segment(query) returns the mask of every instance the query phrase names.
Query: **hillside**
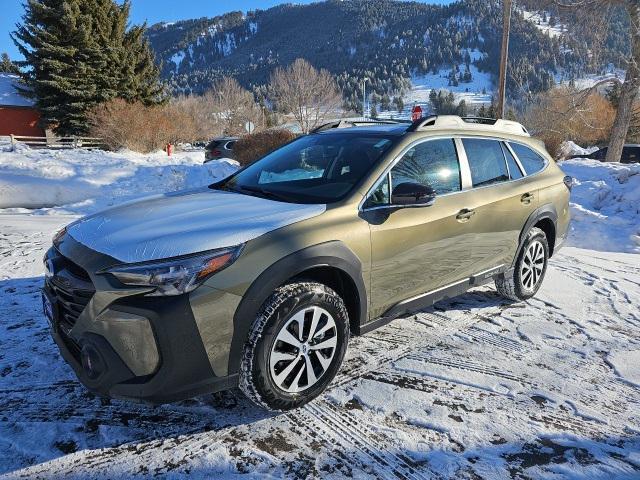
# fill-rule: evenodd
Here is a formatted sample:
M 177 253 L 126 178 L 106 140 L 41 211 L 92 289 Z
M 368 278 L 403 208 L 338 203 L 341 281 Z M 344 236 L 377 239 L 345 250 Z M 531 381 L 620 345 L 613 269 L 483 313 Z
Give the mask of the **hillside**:
M 329 69 L 338 79 L 348 103 L 355 108 L 361 104 L 361 80 L 365 77 L 370 79 L 378 104 L 389 107 L 394 96 L 407 92 L 411 79 L 434 75 L 459 91 L 474 88 L 474 76 L 484 75 L 491 79 L 498 71 L 502 16 L 498 0 L 462 0 L 447 6 L 388 0 L 330 0 L 307 5 L 283 5 L 266 10 L 246 13 L 232 12 L 219 17 L 152 25 L 147 33 L 159 60 L 163 62 L 163 76 L 175 93 L 201 93 L 222 75 L 234 75 L 247 87 L 266 83 L 272 70 L 279 65 L 287 65 L 300 56 L 317 66 Z M 559 76 L 578 77 L 590 73 L 599 73 L 611 57 L 603 57 L 599 63 L 589 56 L 589 51 L 579 47 L 584 41 L 576 36 L 548 34 L 528 12 L 518 10 L 514 16 L 511 41 L 511 65 L 509 77 L 510 92 L 533 92 L 550 88 Z

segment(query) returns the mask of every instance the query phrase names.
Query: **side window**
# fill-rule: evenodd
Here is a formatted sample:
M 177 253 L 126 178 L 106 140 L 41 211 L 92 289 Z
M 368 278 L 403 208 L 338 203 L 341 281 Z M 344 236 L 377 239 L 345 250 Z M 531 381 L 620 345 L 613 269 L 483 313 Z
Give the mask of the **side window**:
M 508 148 L 503 144 L 502 145 L 504 154 L 506 158 L 510 176 L 512 180 L 523 178 L 523 174 L 515 159 Z
M 540 155 L 528 147 L 519 144 L 511 143 L 510 145 L 514 151 L 523 167 L 525 170 L 526 175 L 531 175 L 538 172 L 543 169 L 546 163 L 545 159 Z
M 460 168 L 457 153 L 453 139 L 442 139 L 423 142 L 410 149 L 391 171 L 392 187 L 405 183 L 417 183 L 423 185 L 430 185 L 438 195 L 461 191 L 461 179 Z
M 379 184 L 370 194 L 363 206 L 365 208 L 373 208 L 379 206 L 390 205 L 390 199 L 389 176 L 385 175 L 383 180 Z
M 477 139 L 463 139 L 462 141 L 466 152 L 470 168 L 473 186 L 478 187 L 485 186 L 506 181 L 510 179 L 505 159 L 500 142 L 495 140 Z

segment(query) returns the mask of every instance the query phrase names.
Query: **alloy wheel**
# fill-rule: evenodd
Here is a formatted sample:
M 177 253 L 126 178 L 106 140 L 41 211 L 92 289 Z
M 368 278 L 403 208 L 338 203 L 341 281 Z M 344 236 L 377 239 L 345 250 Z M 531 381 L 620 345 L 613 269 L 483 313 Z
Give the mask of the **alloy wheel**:
M 336 353 L 337 339 L 337 333 L 336 322 L 330 313 L 320 307 L 314 306 L 302 310 L 296 313 L 286 322 L 277 335 L 270 353 L 269 364 L 271 377 L 276 386 L 287 393 L 299 393 L 315 385 L 325 374 L 329 368 Z
M 543 244 L 539 241 L 534 241 L 529 245 L 523 258 L 520 270 L 520 277 L 523 287 L 528 290 L 531 291 L 535 289 L 541 281 L 544 270 L 546 258 Z

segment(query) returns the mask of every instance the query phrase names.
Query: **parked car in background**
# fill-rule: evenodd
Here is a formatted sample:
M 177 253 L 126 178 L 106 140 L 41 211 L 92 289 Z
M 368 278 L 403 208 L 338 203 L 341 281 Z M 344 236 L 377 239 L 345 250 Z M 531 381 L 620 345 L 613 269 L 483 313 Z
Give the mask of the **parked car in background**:
M 222 137 L 214 139 L 207 144 L 205 148 L 205 163 L 222 158 L 234 158 L 233 148 L 238 139 L 237 137 Z
M 627 164 L 636 163 L 640 163 L 640 144 L 626 144 L 623 149 L 623 152 L 620 163 Z M 606 160 L 607 150 L 608 152 L 608 147 L 604 147 L 586 156 L 580 158 L 587 158 L 601 161 L 602 162 Z

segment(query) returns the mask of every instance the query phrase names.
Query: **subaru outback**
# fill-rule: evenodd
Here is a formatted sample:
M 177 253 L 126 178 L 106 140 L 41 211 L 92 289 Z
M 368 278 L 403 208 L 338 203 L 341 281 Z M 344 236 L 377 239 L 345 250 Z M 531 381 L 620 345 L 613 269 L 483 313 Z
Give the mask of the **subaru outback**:
M 80 219 L 59 232 L 45 258 L 44 308 L 56 344 L 83 384 L 96 394 L 158 404 L 237 387 L 262 408 L 285 411 L 307 403 L 327 388 L 341 366 L 350 335 L 362 335 L 389 322 L 491 281 L 508 300 L 521 301 L 534 296 L 542 284 L 549 258 L 557 252 L 568 233 L 570 182 L 543 148 L 519 123 L 438 115 L 408 124 L 353 125 L 343 122 L 327 125 L 282 147 L 224 180 L 205 188 L 145 198 Z

